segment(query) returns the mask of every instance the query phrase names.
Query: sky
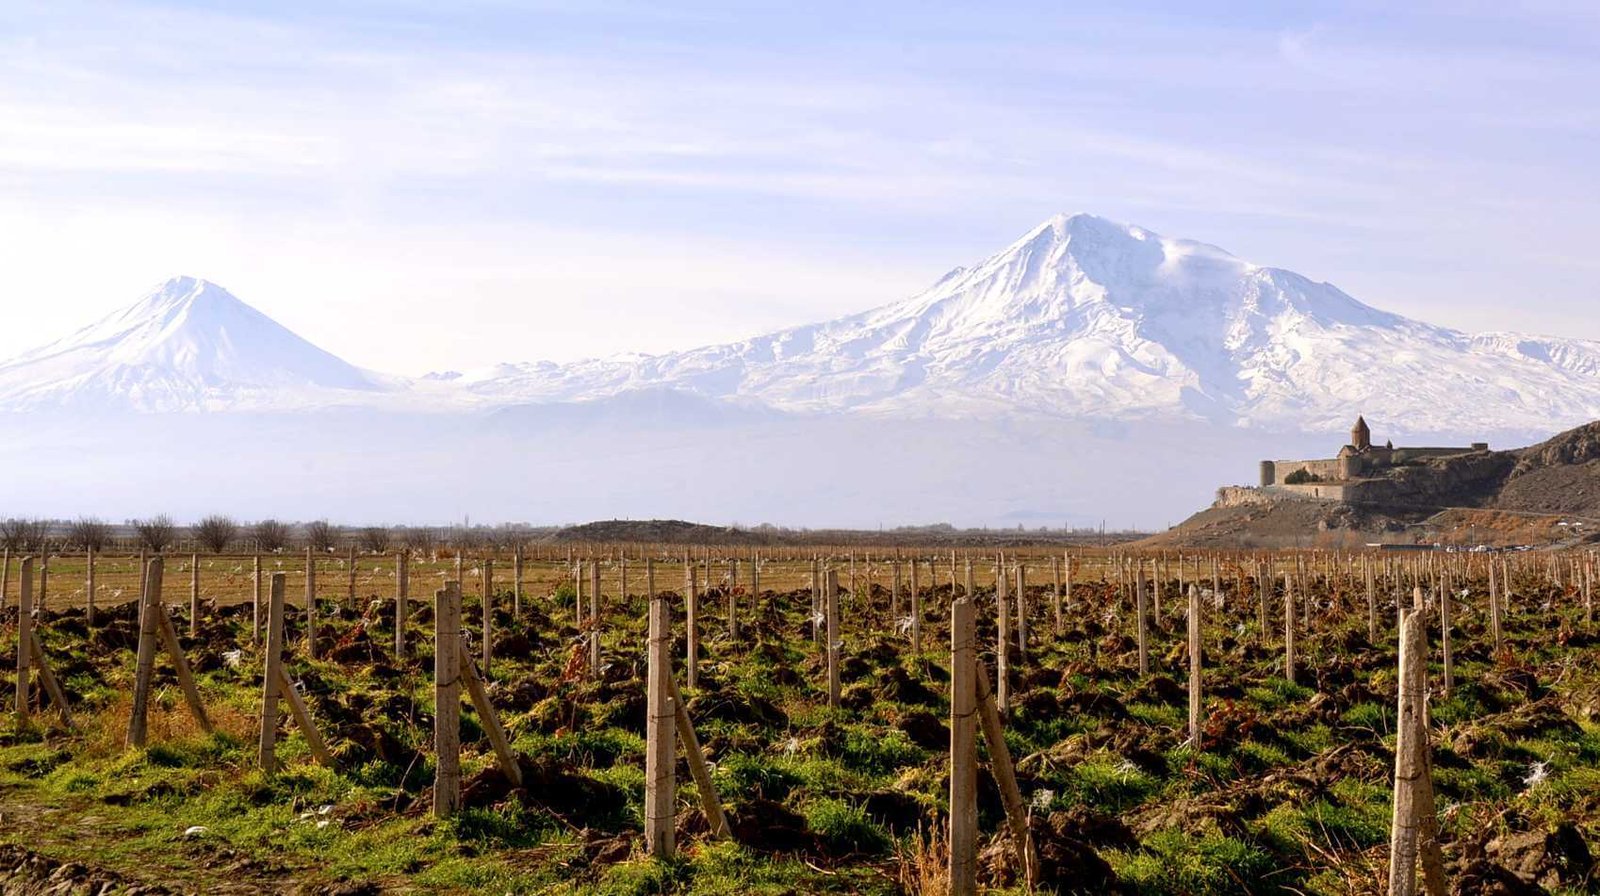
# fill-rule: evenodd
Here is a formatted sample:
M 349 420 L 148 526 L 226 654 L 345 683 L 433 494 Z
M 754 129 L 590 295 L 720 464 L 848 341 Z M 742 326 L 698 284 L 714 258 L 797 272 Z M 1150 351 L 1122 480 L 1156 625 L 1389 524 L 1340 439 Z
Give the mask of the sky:
M 915 294 L 949 269 L 991 254 L 1054 213 L 1083 211 L 1222 246 L 1239 256 L 1332 282 L 1368 304 L 1466 330 L 1522 330 L 1600 339 L 1600 173 L 1600 4 L 1431 2 L 807 3 L 451 0 L 198 3 L 6 0 L 0 7 L 0 267 L 6 278 L 0 357 L 50 341 L 131 301 L 176 273 L 210 278 L 326 349 L 362 366 L 399 373 L 689 348 L 862 310 Z

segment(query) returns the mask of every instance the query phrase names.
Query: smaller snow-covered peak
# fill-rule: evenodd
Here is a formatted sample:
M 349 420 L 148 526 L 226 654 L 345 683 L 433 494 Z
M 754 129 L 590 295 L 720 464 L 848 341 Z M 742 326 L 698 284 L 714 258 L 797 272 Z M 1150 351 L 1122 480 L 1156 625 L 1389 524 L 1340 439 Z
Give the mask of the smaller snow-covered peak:
M 243 393 L 297 395 L 307 390 L 380 391 L 386 386 L 377 378 L 316 347 L 213 282 L 181 275 L 164 281 L 135 301 L 69 336 L 0 365 L 0 404 L 11 406 L 82 406 L 121 407 L 142 410 L 189 410 L 233 403 Z

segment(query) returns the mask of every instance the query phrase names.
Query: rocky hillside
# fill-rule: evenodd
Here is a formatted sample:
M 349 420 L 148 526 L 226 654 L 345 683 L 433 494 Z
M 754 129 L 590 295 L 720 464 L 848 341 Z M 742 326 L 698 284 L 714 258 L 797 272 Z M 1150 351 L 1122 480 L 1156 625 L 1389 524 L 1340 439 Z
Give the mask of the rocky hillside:
M 1600 536 L 1600 420 L 1526 448 L 1431 459 L 1391 470 L 1384 476 L 1379 499 L 1355 504 L 1321 501 L 1251 489 L 1223 488 L 1212 506 L 1150 540 L 1150 544 L 1210 547 L 1352 547 L 1374 541 L 1511 544 L 1587 541 Z

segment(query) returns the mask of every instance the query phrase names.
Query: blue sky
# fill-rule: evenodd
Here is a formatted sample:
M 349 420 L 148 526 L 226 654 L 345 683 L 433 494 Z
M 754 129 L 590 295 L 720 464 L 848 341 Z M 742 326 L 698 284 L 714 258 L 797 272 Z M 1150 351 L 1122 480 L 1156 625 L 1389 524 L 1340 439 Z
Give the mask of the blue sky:
M 212 278 L 306 336 L 357 363 L 400 372 L 688 347 L 864 309 L 916 292 L 950 268 L 988 255 L 1056 211 L 1087 211 L 1219 245 L 1243 257 L 1333 282 L 1367 303 L 1463 329 L 1519 329 L 1600 338 L 1599 180 L 1593 158 L 1600 130 L 1600 7 L 1594 4 L 1358 3 L 687 4 L 594 2 L 182 3 L 12 0 L 0 7 L 0 258 L 10 282 L 4 356 L 48 340 L 133 299 L 152 282 L 179 272 Z

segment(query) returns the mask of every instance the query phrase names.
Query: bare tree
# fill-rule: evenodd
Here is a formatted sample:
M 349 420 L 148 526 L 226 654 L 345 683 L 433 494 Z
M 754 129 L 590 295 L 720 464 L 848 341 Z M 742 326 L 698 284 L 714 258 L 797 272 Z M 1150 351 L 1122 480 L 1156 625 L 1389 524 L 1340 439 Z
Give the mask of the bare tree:
M 450 532 L 449 543 L 458 553 L 465 554 L 483 546 L 485 541 L 484 531 L 480 528 L 462 526 L 453 528 Z
M 414 553 L 421 555 L 432 553 L 437 542 L 437 536 L 434 530 L 428 527 L 410 527 L 402 531 L 402 541 L 406 548 Z
M 239 529 L 237 523 L 232 519 L 223 515 L 211 515 L 202 519 L 193 529 L 194 538 L 205 548 L 215 554 L 221 554 L 236 539 Z
M 362 549 L 371 553 L 383 553 L 389 550 L 391 539 L 391 532 L 389 528 L 378 526 L 371 526 L 363 529 L 360 534 L 360 538 Z
M 176 536 L 176 527 L 169 515 L 161 514 L 146 519 L 130 521 L 142 546 L 158 554 L 173 544 Z
M 250 536 L 255 542 L 258 550 L 269 552 L 276 552 L 282 550 L 289 542 L 291 535 L 290 526 L 280 521 L 270 518 L 257 522 L 251 529 Z
M 315 551 L 324 553 L 330 551 L 335 545 L 338 539 L 338 530 L 326 520 L 316 520 L 304 525 L 304 532 L 307 545 Z
M 100 552 L 110 539 L 110 525 L 94 517 L 81 517 L 69 526 L 67 534 L 68 543 L 78 548 Z
M 11 518 L 0 523 L 0 544 L 15 552 L 34 552 L 41 551 L 45 548 L 50 526 L 47 520 L 33 518 L 27 519 Z

